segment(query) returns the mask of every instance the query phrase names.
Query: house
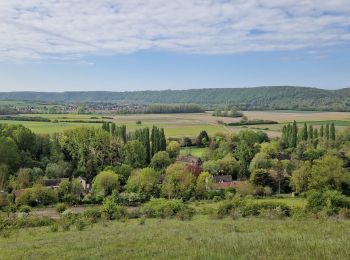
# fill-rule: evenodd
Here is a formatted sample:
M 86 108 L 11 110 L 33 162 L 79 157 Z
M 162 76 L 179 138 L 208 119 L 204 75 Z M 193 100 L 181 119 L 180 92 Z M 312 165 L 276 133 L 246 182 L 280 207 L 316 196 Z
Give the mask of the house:
M 85 191 L 89 191 L 90 189 L 90 184 L 88 183 L 86 178 L 81 176 L 80 175 L 77 179 L 81 184 L 84 190 Z
M 194 156 L 188 155 L 187 156 L 183 155 L 179 155 L 176 161 L 185 164 L 190 172 L 197 176 L 201 173 L 202 169 L 202 161 L 201 159 Z
M 55 179 L 44 179 L 42 184 L 44 185 L 42 186 L 48 187 L 52 189 L 56 190 L 61 182 L 65 180 L 70 180 L 67 178 L 59 178 Z
M 223 182 L 215 183 L 214 186 L 218 189 L 237 188 L 241 186 L 246 184 L 248 182 L 246 181 L 231 181 L 229 182 Z
M 221 183 L 228 182 L 232 182 L 233 178 L 232 180 L 232 175 L 215 175 L 217 176 L 213 176 L 213 179 L 214 183 Z

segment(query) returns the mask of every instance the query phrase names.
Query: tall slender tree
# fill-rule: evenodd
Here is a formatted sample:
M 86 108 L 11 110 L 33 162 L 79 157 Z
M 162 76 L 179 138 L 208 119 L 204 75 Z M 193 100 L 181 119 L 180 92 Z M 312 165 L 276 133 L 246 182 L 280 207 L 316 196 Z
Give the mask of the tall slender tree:
M 330 128 L 329 130 L 329 124 L 326 124 L 325 131 L 325 137 L 328 141 L 330 137 L 329 132 Z
M 294 120 L 293 124 L 292 135 L 292 147 L 296 148 L 295 147 L 297 146 L 298 136 L 298 129 L 296 121 Z
M 307 141 L 308 139 L 308 134 L 307 125 L 305 122 L 302 130 L 302 138 L 300 138 L 304 141 Z
M 335 133 L 335 127 L 333 122 L 332 121 L 330 128 L 330 139 L 334 141 L 335 141 L 336 136 Z
M 312 140 L 314 138 L 313 133 L 314 133 L 313 128 L 313 126 L 311 125 L 309 125 L 308 138 Z

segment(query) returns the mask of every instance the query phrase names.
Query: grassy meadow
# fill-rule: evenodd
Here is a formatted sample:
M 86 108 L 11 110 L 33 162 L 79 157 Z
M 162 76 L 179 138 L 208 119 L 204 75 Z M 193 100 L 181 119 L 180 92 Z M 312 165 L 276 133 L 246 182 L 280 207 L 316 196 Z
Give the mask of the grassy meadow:
M 9 238 L 0 238 L 0 259 L 96 259 L 100 258 L 117 259 L 253 259 L 350 259 L 350 221 L 324 220 L 305 220 L 299 221 L 291 219 L 281 220 L 272 220 L 256 218 L 252 218 L 233 220 L 229 218 L 221 219 L 215 219 L 208 216 L 200 215 L 189 221 L 183 221 L 172 219 L 147 219 L 143 226 L 137 219 L 122 221 L 113 221 L 96 224 L 81 231 L 72 230 L 68 231 L 51 232 L 48 227 L 22 229 Z
M 325 124 L 334 122 L 337 129 L 341 130 L 346 127 L 350 126 L 350 112 L 323 112 L 295 111 L 243 111 L 244 115 L 251 119 L 261 119 L 277 121 L 280 124 L 270 125 L 230 126 L 225 126 L 217 122 L 221 121 L 226 123 L 238 121 L 241 118 L 213 117 L 210 112 L 202 113 L 174 114 L 142 114 L 120 115 L 89 115 L 67 114 L 25 114 L 19 116 L 35 116 L 59 121 L 57 122 L 36 122 L 28 121 L 0 120 L 0 123 L 17 124 L 22 124 L 36 133 L 45 134 L 51 134 L 57 132 L 61 132 L 68 129 L 72 129 L 78 126 L 90 126 L 97 127 L 102 124 L 91 122 L 98 120 L 112 121 L 118 124 L 125 124 L 128 130 L 132 130 L 143 127 L 156 125 L 165 129 L 165 135 L 173 137 L 182 137 L 186 136 L 193 137 L 197 135 L 201 130 L 205 130 L 211 135 L 217 132 L 238 132 L 243 129 L 248 128 L 255 130 L 263 130 L 271 137 L 275 137 L 281 135 L 281 130 L 284 124 L 296 120 L 299 124 L 300 128 L 304 122 L 311 124 L 315 127 Z M 77 120 L 85 122 L 73 122 Z M 141 124 L 137 123 L 140 120 Z

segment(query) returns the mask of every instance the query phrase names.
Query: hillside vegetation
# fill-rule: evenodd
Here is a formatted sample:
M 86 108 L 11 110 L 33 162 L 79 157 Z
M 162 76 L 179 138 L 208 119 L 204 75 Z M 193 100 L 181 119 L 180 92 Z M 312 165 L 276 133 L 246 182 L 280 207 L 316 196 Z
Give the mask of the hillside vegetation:
M 242 88 L 224 88 L 202 89 L 178 90 L 148 91 L 120 92 L 106 92 L 102 91 L 86 92 L 4 92 L 0 93 L 0 100 L 20 100 L 39 101 L 62 102 L 116 102 L 159 103 L 166 104 L 183 103 L 206 104 L 212 105 L 219 104 L 232 104 L 243 110 L 276 109 L 310 110 L 333 111 L 350 111 L 350 89 L 329 90 L 306 87 L 278 86 L 270 87 Z

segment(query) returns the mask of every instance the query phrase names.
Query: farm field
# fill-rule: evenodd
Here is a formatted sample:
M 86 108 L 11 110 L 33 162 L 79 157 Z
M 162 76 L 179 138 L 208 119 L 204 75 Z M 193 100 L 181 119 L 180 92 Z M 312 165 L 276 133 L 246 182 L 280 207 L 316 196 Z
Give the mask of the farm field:
M 201 157 L 202 156 L 205 149 L 205 148 L 189 147 L 185 147 L 180 150 L 180 154 L 183 155 L 192 155 L 197 157 Z
M 233 220 L 229 218 L 221 219 L 214 219 L 208 216 L 199 215 L 190 221 L 183 221 L 171 219 L 147 219 L 144 225 L 140 225 L 138 220 L 114 221 L 95 224 L 83 231 L 72 230 L 64 232 L 51 232 L 48 227 L 23 229 L 9 238 L 0 238 L 0 259 L 95 259 L 100 258 L 121 259 L 237 259 L 350 259 L 349 241 L 350 237 L 350 221 L 322 220 L 274 220 L 255 218 Z
M 0 120 L 0 123 L 17 124 L 22 124 L 37 133 L 46 134 L 50 134 L 74 128 L 78 126 L 100 126 L 100 123 L 93 123 L 88 121 L 104 120 L 126 125 L 128 130 L 132 130 L 146 126 L 150 127 L 154 125 L 164 128 L 167 136 L 178 137 L 188 136 L 193 137 L 197 135 L 201 130 L 205 130 L 211 135 L 217 132 L 238 132 L 243 129 L 249 128 L 255 130 L 263 130 L 271 137 L 279 136 L 282 128 L 284 124 L 296 120 L 300 127 L 305 122 L 316 127 L 320 125 L 334 122 L 337 129 L 341 130 L 350 125 L 350 112 L 338 112 L 278 111 L 243 111 L 244 115 L 251 119 L 260 119 L 277 121 L 280 124 L 270 125 L 230 126 L 225 126 L 217 122 L 221 121 L 225 123 L 239 121 L 241 118 L 216 117 L 212 116 L 211 112 L 201 113 L 175 114 L 142 114 L 120 115 L 89 115 L 67 114 L 28 114 L 20 115 L 25 117 L 36 116 L 61 121 L 69 121 L 82 120 L 87 122 L 57 122 L 59 123 L 47 122 L 17 121 L 13 120 Z M 136 123 L 140 120 L 141 124 Z

